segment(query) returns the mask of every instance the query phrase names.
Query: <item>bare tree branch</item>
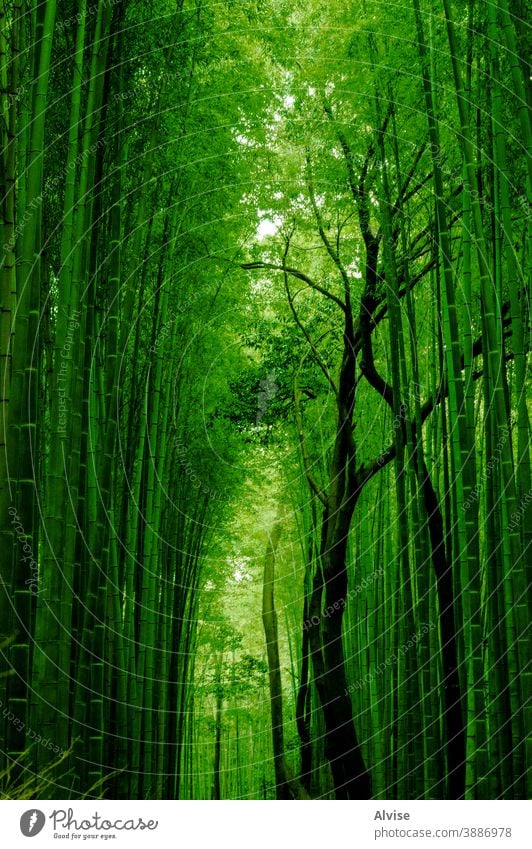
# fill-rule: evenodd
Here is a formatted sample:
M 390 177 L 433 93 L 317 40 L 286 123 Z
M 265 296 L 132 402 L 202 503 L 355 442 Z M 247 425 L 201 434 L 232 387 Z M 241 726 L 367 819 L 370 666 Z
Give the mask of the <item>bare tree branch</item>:
M 313 281 L 309 276 L 298 270 L 281 264 L 270 263 L 259 261 L 239 264 L 243 270 L 269 269 L 286 273 L 306 283 L 311 288 L 319 292 L 325 297 L 337 304 L 341 308 L 343 312 L 346 312 L 346 305 L 342 300 Z
M 325 376 L 336 398 L 338 397 L 338 390 L 328 370 L 310 336 L 300 319 L 293 303 L 294 299 L 291 292 L 288 281 L 288 275 L 285 271 L 284 276 L 285 288 L 287 295 L 288 303 L 295 321 L 305 338 L 314 355 L 316 362 Z M 287 237 L 286 242 L 286 247 L 283 256 L 283 266 L 285 265 L 289 250 L 291 238 Z

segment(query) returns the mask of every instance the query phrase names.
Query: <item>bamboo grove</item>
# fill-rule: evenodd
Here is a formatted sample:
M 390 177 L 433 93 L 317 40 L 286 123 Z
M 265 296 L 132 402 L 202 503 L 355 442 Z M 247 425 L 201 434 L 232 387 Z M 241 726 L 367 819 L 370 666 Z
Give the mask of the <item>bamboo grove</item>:
M 436 799 L 526 798 L 531 767 L 530 581 L 531 489 L 528 403 L 531 130 L 526 3 L 428 0 L 326 2 L 163 0 L 0 0 L 1 196 L 0 371 L 0 781 L 2 797 Z

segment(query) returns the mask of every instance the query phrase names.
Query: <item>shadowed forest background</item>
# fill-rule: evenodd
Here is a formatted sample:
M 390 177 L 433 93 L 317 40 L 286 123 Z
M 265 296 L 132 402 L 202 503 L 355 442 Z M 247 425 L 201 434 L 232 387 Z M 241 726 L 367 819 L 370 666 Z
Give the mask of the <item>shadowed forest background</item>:
M 529 103 L 530 26 L 521 0 L 219 0 L 0 0 L 0 709 L 0 794 L 2 798 L 247 799 L 523 799 L 531 772 L 530 555 L 532 496 L 528 405 L 531 130 Z

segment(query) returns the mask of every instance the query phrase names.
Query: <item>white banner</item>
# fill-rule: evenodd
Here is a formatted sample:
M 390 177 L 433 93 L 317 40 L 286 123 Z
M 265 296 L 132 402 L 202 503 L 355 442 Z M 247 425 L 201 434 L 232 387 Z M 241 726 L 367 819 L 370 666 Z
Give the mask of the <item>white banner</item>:
M 349 802 L 167 801 L 36 801 L 4 801 L 0 803 L 0 845 L 5 848 L 86 845 L 128 847 L 203 849 L 304 849 L 340 846 L 344 849 L 365 849 L 369 847 L 432 847 L 439 849 L 446 847 L 491 847 L 495 849 L 532 849 L 531 805 L 524 801 L 443 802 L 439 801 L 389 802 Z

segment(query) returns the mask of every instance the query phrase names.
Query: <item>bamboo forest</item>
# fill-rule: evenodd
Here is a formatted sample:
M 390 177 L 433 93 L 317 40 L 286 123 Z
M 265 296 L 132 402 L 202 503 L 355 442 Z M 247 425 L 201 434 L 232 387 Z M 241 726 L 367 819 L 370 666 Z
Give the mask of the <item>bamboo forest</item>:
M 531 147 L 529 5 L 521 0 L 0 0 L 0 218 L 0 795 L 2 799 L 464 800 L 530 798 L 532 763 L 531 571 L 532 497 L 528 395 Z

